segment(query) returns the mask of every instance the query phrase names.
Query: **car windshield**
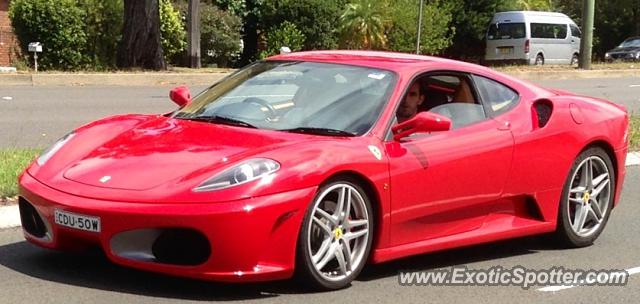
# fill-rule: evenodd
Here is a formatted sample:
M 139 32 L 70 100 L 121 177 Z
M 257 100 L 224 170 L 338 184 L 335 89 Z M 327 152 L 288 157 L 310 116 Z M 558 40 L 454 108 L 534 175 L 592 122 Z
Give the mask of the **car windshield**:
M 621 43 L 619 47 L 640 47 L 640 39 L 631 39 L 629 40 L 625 40 L 625 41 Z
M 525 38 L 526 35 L 525 30 L 525 23 L 495 23 L 490 25 L 487 35 L 488 40 L 513 39 L 518 39 Z
M 396 82 L 396 75 L 390 71 L 371 68 L 337 64 L 292 61 L 260 61 L 238 71 L 207 89 L 194 98 L 193 102 L 171 114 L 174 118 L 204 121 L 264 129 L 325 135 L 352 136 L 364 134 L 370 129 L 378 118 L 390 95 Z

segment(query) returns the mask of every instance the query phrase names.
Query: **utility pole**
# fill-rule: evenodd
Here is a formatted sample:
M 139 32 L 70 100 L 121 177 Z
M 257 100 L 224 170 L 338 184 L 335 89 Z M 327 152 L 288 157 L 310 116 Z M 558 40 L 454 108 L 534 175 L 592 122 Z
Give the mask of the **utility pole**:
M 416 50 L 416 54 L 420 54 L 420 48 L 421 32 L 422 24 L 423 12 L 424 0 L 420 0 L 419 15 L 417 31 Z
M 591 68 L 592 53 L 593 28 L 594 20 L 595 0 L 583 0 L 582 20 L 582 24 L 583 34 L 581 40 L 580 53 L 579 68 L 582 69 L 587 69 L 587 70 Z
M 189 66 L 192 68 L 201 68 L 201 60 L 200 39 L 199 16 L 199 4 L 200 0 L 189 0 L 188 3 L 187 23 L 188 31 L 188 48 Z

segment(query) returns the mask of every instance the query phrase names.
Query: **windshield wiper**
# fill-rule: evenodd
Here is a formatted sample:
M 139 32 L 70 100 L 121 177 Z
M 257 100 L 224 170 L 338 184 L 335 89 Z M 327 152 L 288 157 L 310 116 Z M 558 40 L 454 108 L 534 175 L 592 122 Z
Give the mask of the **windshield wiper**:
M 257 129 L 257 127 L 241 120 L 223 116 L 216 115 L 212 116 L 198 116 L 194 117 L 184 118 L 185 119 L 196 121 L 211 122 L 244 127 Z
M 352 137 L 357 135 L 351 132 L 340 130 L 327 128 L 305 127 L 298 127 L 298 128 L 278 130 L 281 131 L 294 133 L 313 134 L 319 135 L 336 136 L 345 136 Z

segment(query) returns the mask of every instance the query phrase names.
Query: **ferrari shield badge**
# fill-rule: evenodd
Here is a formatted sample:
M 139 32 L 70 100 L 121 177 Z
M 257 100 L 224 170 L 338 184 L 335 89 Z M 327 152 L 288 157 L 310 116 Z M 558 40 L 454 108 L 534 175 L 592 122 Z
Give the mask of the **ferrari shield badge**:
M 368 146 L 368 147 L 370 151 L 374 156 L 377 160 L 381 160 L 382 158 L 382 154 L 379 148 L 373 145 Z

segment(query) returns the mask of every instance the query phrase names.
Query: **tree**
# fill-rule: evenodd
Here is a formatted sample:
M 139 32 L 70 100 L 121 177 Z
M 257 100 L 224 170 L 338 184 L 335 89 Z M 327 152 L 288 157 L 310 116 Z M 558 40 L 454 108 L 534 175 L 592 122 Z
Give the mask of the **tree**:
M 420 54 L 438 54 L 451 45 L 455 29 L 451 27 L 452 17 L 452 6 L 446 2 L 441 0 L 433 0 L 425 4 L 423 10 L 423 20 L 421 32 Z M 412 0 L 393 0 L 390 2 L 392 9 L 392 25 L 388 31 L 389 43 L 389 49 L 396 51 L 411 53 L 415 52 L 416 48 L 417 27 L 419 8 L 418 10 L 419 2 Z
M 615 47 L 628 37 L 640 35 L 640 0 L 609 0 L 607 1 L 597 1 L 595 7 L 593 51 L 598 57 L 603 58 L 606 51 Z M 568 0 L 554 0 L 554 4 L 558 9 L 558 11 L 565 13 L 574 20 L 577 24 L 581 24 L 582 10 L 582 1 Z
M 353 49 L 384 49 L 387 44 L 387 38 L 385 34 L 386 25 L 389 23 L 386 13 L 389 9 L 387 5 L 386 1 L 370 0 L 357 0 L 347 4 L 346 8 L 339 19 L 340 43 L 341 47 Z
M 166 69 L 166 64 L 164 58 L 161 42 L 160 29 L 159 0 L 124 0 L 124 21 L 123 36 L 118 49 L 117 62 L 118 66 L 122 68 L 140 67 L 148 69 L 159 70 Z
M 78 7 L 76 1 L 70 0 L 12 0 L 9 10 L 9 15 L 24 54 L 28 54 L 28 43 L 37 41 L 42 43 L 44 52 L 40 55 L 39 64 L 42 69 L 76 70 L 83 68 L 90 59 L 87 55 L 87 36 L 85 32 L 87 13 Z
M 292 23 L 288 21 L 284 21 L 280 26 L 270 29 L 267 33 L 267 49 L 260 53 L 260 58 L 265 58 L 279 53 L 280 48 L 284 46 L 288 47 L 292 51 L 297 51 L 301 50 L 304 44 L 305 38 L 304 34 Z
M 242 22 L 241 18 L 235 15 L 217 8 L 216 6 L 202 3 L 200 6 L 200 17 L 201 23 L 200 27 L 201 35 L 201 41 L 200 41 L 202 61 L 203 64 L 215 64 L 219 67 L 227 67 L 238 59 L 241 49 L 240 49 Z
M 269 29 L 274 28 L 287 21 L 292 23 L 306 36 L 304 50 L 323 49 L 330 49 L 338 47 L 338 32 L 335 30 L 347 0 L 263 0 L 260 9 L 258 29 L 262 34 L 266 34 Z
M 449 56 L 461 59 L 477 61 L 484 57 L 484 37 L 488 26 L 492 17 L 495 12 L 504 10 L 513 0 L 450 0 L 449 2 L 452 6 L 452 14 L 454 17 L 452 21 L 452 25 L 455 30 L 453 42 L 446 52 Z
M 517 0 L 515 9 L 521 10 L 534 11 L 551 11 L 554 9 L 554 5 L 552 0 Z

